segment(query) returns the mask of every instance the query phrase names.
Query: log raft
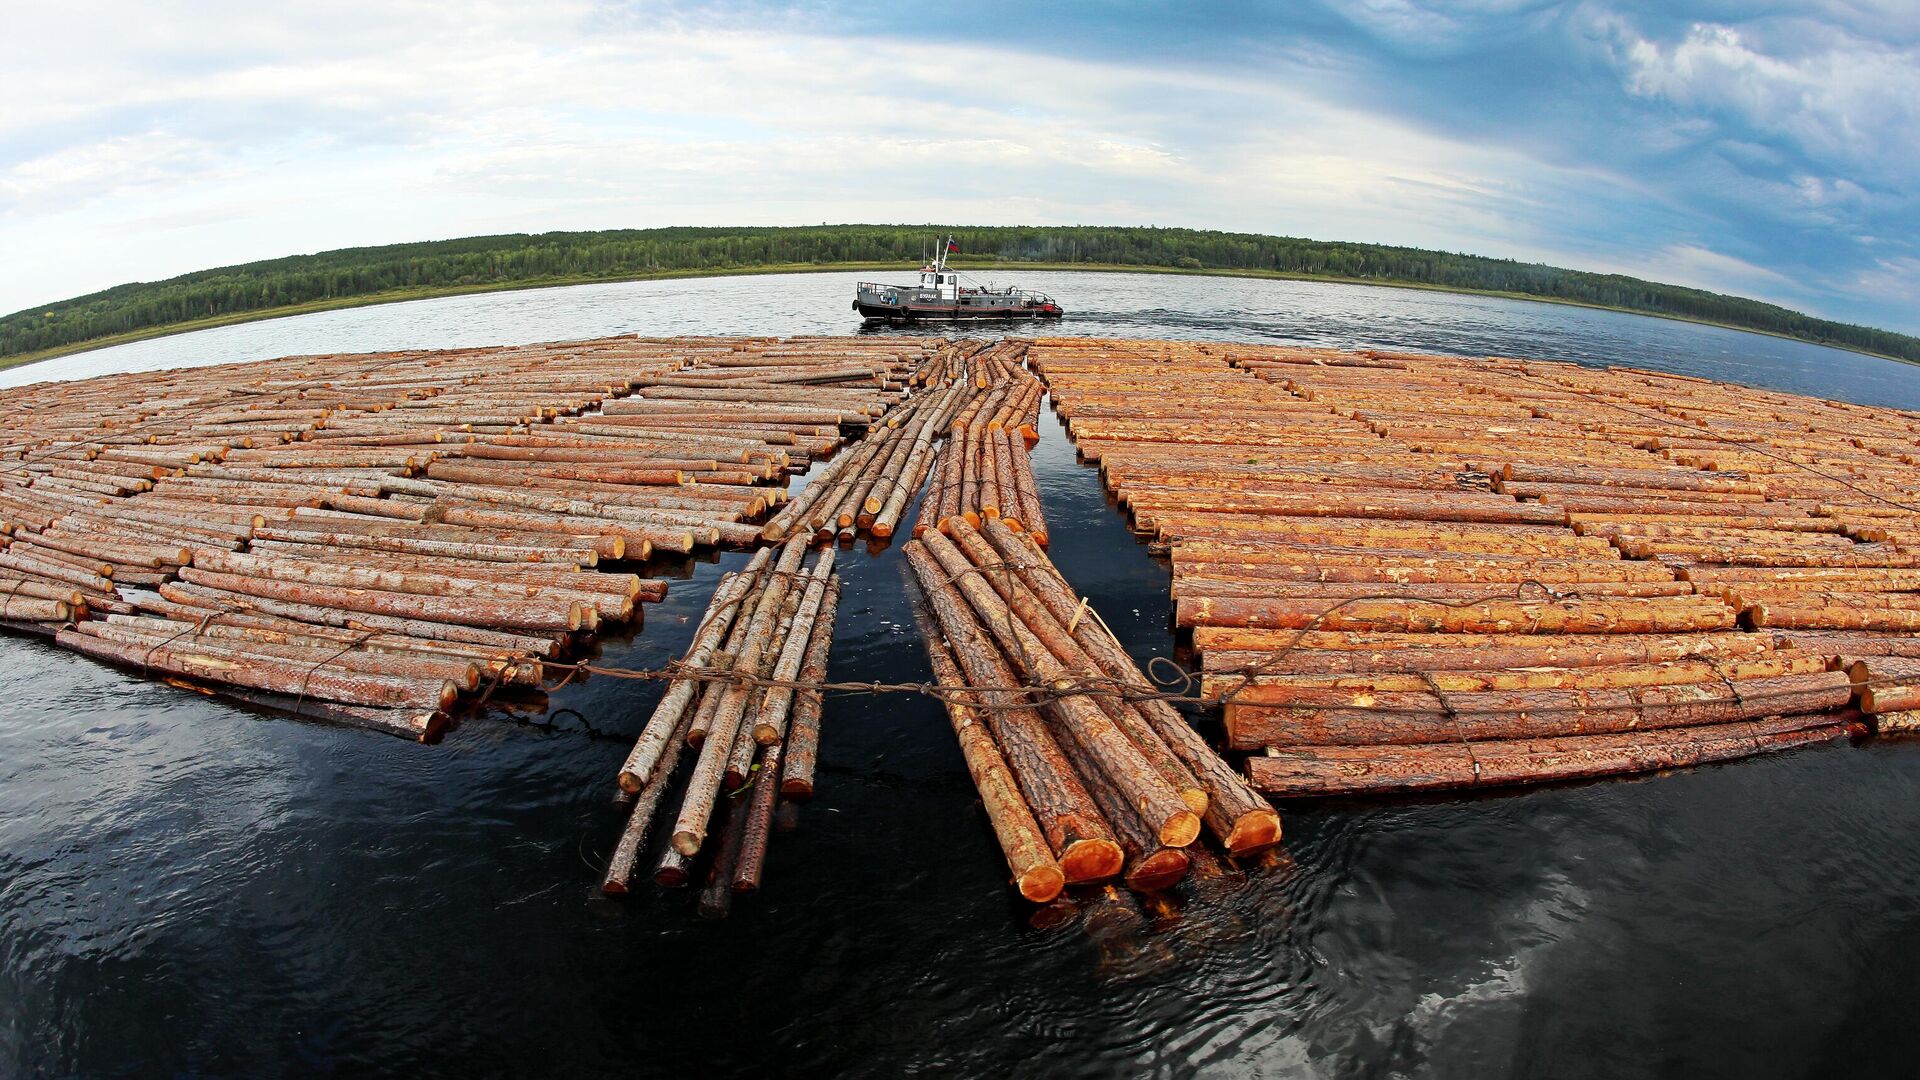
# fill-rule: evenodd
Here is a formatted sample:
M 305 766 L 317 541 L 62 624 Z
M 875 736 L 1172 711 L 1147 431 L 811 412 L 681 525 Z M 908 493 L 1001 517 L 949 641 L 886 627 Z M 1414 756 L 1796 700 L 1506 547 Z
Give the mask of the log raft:
M 1894 731 L 1920 703 L 1920 673 L 1906 670 L 1920 648 L 1920 415 L 1621 368 L 1598 369 L 1541 361 L 1263 346 L 1042 337 L 1025 353 L 1074 440 L 1139 534 L 1171 559 L 1176 623 L 1199 657 L 1201 696 L 1222 708 L 1231 747 L 1252 752 L 1246 775 L 1265 792 L 1282 797 L 1536 782 L 1674 767 L 1805 745 L 1849 731 L 1854 706 Z
M 671 826 L 655 861 L 655 881 L 667 885 L 686 884 L 701 860 L 707 868 L 698 908 L 706 917 L 724 917 L 734 896 L 760 889 L 774 826 L 783 809 L 811 796 L 825 672 L 840 591 L 835 548 L 810 553 L 810 536 L 794 536 L 777 549 L 761 548 L 739 570 L 723 577 L 686 651 L 617 775 L 618 789 L 635 797 L 601 886 L 604 894 L 625 895 L 646 858 L 650 838 L 663 817 Z M 666 818 L 667 797 L 676 796 L 678 809 Z M 694 759 L 690 771 L 678 767 L 688 752 Z M 716 835 L 709 835 L 716 820 L 725 822 Z
M 613 338 L 551 345 L 295 357 L 246 364 L 118 375 L 0 392 L 0 622 L 120 666 L 182 680 L 300 715 L 318 715 L 423 739 L 438 736 L 454 713 L 538 686 L 544 669 L 664 596 L 667 583 L 634 574 L 652 556 L 758 542 L 762 519 L 786 506 L 785 479 L 873 430 L 933 431 L 952 395 L 908 392 L 954 348 L 922 339 Z M 924 439 L 891 456 L 900 484 L 933 453 Z

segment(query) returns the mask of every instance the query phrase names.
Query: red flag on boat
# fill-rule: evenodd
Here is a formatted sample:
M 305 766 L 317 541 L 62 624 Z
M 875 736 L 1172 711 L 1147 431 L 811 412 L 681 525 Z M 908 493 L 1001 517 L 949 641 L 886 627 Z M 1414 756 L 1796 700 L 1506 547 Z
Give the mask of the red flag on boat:
M 949 238 L 945 249 L 949 252 L 956 252 L 958 249 L 958 243 Z

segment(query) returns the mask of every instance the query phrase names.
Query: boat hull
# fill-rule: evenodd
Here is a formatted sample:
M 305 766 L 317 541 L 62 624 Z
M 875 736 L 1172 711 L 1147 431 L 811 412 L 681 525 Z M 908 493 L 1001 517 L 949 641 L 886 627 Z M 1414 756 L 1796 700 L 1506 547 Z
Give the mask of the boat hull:
M 1050 310 L 1039 307 L 1014 306 L 909 304 L 901 305 L 874 304 L 856 300 L 852 306 L 865 320 L 896 323 L 950 321 L 1037 319 L 1058 319 L 1065 313 L 1056 307 Z

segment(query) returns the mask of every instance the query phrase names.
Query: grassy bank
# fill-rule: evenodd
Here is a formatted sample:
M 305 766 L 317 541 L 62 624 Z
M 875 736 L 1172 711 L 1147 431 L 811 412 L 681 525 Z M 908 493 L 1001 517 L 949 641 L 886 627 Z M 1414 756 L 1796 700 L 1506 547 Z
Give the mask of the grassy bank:
M 709 270 L 682 270 L 606 275 L 565 275 L 505 283 L 416 287 L 283 305 L 153 326 L 13 356 L 0 357 L 0 370 L 117 345 L 212 328 L 321 312 L 452 296 L 618 282 L 801 273 L 876 271 L 903 272 L 898 263 L 847 262 L 826 264 L 796 263 Z M 956 258 L 949 262 L 954 268 L 969 273 L 1106 272 L 1323 282 L 1374 287 L 1412 289 L 1561 305 L 1653 317 L 1761 334 L 1787 340 L 1807 341 L 1794 335 L 1714 320 L 1576 300 L 1546 297 L 1505 290 L 1467 288 L 1416 281 L 1398 281 L 1277 271 L 1044 262 L 1005 262 Z M 1906 357 L 1829 342 L 1807 342 L 1891 360 L 1913 362 Z M 1070 309 L 1066 326 L 1071 326 L 1071 297 L 1062 298 Z

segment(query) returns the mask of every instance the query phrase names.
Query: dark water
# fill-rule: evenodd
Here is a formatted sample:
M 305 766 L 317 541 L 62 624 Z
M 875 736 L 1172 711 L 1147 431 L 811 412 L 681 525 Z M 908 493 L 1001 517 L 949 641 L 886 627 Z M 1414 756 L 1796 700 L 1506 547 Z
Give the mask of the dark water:
M 0 638 L 0 1075 L 225 1076 L 716 1074 L 1224 1075 L 1691 1076 L 1908 1075 L 1920 1049 L 1909 998 L 1920 971 L 1920 744 L 1836 745 L 1656 778 L 1427 801 L 1325 803 L 1287 809 L 1285 857 L 1125 929 L 1029 930 L 938 706 L 914 697 L 839 697 L 828 702 L 817 799 L 772 847 L 765 888 L 720 924 L 699 921 L 685 892 L 599 899 L 598 869 L 619 828 L 610 779 L 659 690 L 604 678 L 564 688 L 545 711 L 471 719 L 435 748 L 257 713 L 135 678 L 26 639 Z M 1868 402 L 1920 407 L 1920 369 L 1749 335 L 1597 312 L 1359 287 L 1097 275 L 1029 275 L 1079 313 L 1069 332 L 1396 345 L 1635 363 Z M 841 332 L 849 274 L 594 287 L 444 300 L 321 315 L 159 340 L 25 370 L 37 378 L 334 349 L 551 339 L 617 332 Z M 1129 536 L 1050 416 L 1035 460 L 1060 565 L 1140 658 L 1169 652 L 1167 574 Z M 844 594 L 831 678 L 923 679 L 897 548 L 877 554 L 843 550 Z M 634 635 L 602 644 L 608 661 L 651 667 L 682 649 L 728 556 L 665 569 L 688 574 Z

